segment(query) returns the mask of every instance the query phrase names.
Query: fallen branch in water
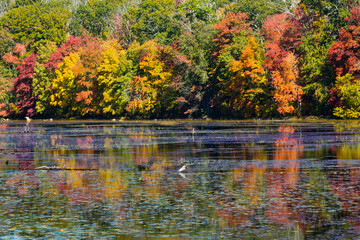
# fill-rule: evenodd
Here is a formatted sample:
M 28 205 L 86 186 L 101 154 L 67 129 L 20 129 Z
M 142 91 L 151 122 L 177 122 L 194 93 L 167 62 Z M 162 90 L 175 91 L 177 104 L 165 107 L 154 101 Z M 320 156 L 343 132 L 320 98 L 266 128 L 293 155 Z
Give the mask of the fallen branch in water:
M 32 169 L 25 169 L 28 170 L 66 170 L 70 171 L 68 170 L 79 171 L 92 171 L 97 170 L 99 169 L 84 168 L 78 169 L 70 168 L 55 166 L 39 166 L 41 167 L 37 167 Z

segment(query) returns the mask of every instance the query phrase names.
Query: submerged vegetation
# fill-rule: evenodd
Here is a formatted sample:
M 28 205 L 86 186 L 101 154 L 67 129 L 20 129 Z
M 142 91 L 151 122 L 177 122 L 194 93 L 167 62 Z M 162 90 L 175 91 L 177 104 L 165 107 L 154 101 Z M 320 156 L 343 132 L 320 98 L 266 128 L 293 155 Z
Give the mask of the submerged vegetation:
M 0 116 L 20 119 L 26 116 L 42 118 L 52 117 L 63 118 L 84 117 L 110 118 L 115 117 L 138 118 L 198 118 L 202 117 L 219 118 L 260 118 L 302 116 L 311 116 L 349 118 L 360 118 L 360 79 L 359 54 L 360 6 L 358 1 L 339 0 L 335 2 L 329 0 L 245 1 L 219 0 L 140 0 L 136 1 L 112 0 L 3 0 L 0 5 Z

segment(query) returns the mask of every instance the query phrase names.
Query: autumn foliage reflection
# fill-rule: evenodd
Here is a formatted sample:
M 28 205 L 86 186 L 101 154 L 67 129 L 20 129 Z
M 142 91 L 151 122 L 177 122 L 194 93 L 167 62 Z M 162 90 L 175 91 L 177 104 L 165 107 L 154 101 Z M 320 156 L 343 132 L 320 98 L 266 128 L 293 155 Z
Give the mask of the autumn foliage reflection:
M 352 222 L 353 226 L 353 230 L 358 233 L 360 232 L 360 221 L 359 217 L 360 211 L 359 203 L 360 193 L 360 173 L 358 169 L 352 167 L 350 161 L 358 157 L 360 153 L 360 149 L 358 146 L 350 147 L 345 147 L 337 148 L 337 152 L 338 158 L 337 168 L 332 168 L 328 173 L 328 178 L 330 179 L 331 189 L 335 196 L 341 203 L 341 208 L 348 216 L 347 218 L 349 222 Z
M 269 142 L 257 142 L 244 133 L 246 141 L 231 145 L 231 153 L 220 152 L 229 145 L 222 143 L 214 153 L 200 153 L 210 160 L 217 153 L 221 163 L 230 167 L 223 172 L 213 171 L 214 167 L 219 167 L 216 161 L 202 162 L 200 168 L 197 162 L 192 162 L 189 172 L 181 176 L 177 171 L 185 156 L 184 151 L 159 141 L 160 137 L 147 127 L 127 128 L 123 132 L 105 136 L 101 139 L 96 135 L 87 134 L 67 135 L 63 133 L 49 135 L 49 143 L 52 147 L 41 153 L 44 159 L 53 159 L 53 164 L 64 169 L 47 170 L 38 168 L 43 162 L 33 155 L 39 147 L 33 134 L 24 134 L 15 144 L 20 148 L 15 152 L 17 173 L 5 179 L 6 187 L 16 194 L 18 198 L 34 197 L 38 194 L 49 194 L 54 201 L 54 208 L 60 199 L 73 209 L 83 208 L 92 211 L 99 211 L 99 206 L 112 209 L 111 216 L 120 228 L 132 221 L 140 221 L 136 224 L 138 231 L 151 228 L 150 224 L 156 221 L 161 225 L 162 231 L 175 226 L 179 219 L 207 219 L 197 225 L 203 227 L 211 221 L 216 222 L 219 231 L 245 231 L 249 228 L 257 227 L 258 221 L 267 226 L 293 233 L 306 235 L 336 221 L 346 222 L 351 225 L 352 231 L 359 232 L 358 216 L 360 212 L 359 201 L 359 173 L 349 160 L 356 159 L 360 151 L 357 146 L 332 146 L 325 150 L 317 149 L 318 156 L 329 154 L 338 158 L 336 164 L 330 165 L 325 161 L 321 167 L 312 167 L 310 171 L 305 164 L 318 164 L 315 160 L 310 163 L 305 162 L 307 150 L 300 128 L 292 126 L 280 126 L 271 130 L 271 134 L 263 134 L 262 138 L 271 138 Z M 197 145 L 179 141 L 188 153 L 197 154 L 201 141 Z M 69 138 L 73 138 L 74 149 L 68 149 Z M 92 126 L 82 126 L 87 131 L 93 131 Z M 215 141 L 216 137 L 211 134 L 210 139 Z M 189 134 L 189 141 L 194 138 Z M 103 214 L 110 214 L 105 209 Z
M 297 218 L 297 214 L 289 203 L 289 201 L 299 201 L 292 196 L 296 189 L 300 179 L 300 170 L 299 161 L 302 157 L 303 152 L 303 148 L 301 145 L 301 139 L 297 139 L 292 137 L 295 131 L 293 127 L 279 127 L 278 131 L 283 136 L 275 141 L 275 150 L 273 160 L 272 168 L 268 171 L 267 190 L 269 201 L 269 207 L 267 211 L 267 217 L 271 220 L 279 224 L 288 225 L 294 223 Z M 296 203 L 291 205 L 297 205 Z
M 24 134 L 19 138 L 18 142 L 15 143 L 16 145 L 15 157 L 17 162 L 17 164 L 19 171 L 13 175 L 13 176 L 6 180 L 5 184 L 10 187 L 15 188 L 19 197 L 27 196 L 33 194 L 32 190 L 39 188 L 39 180 L 36 173 L 32 171 L 35 167 L 33 148 L 34 148 L 34 142 L 33 144 L 34 139 L 28 134 Z

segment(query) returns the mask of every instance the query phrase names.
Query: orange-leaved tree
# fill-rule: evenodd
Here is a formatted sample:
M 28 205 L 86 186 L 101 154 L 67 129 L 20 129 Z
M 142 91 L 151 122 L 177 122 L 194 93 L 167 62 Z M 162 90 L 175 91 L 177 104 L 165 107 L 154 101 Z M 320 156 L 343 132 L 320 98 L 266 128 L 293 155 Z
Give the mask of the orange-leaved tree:
M 246 13 L 238 12 L 239 13 L 228 12 L 224 17 L 219 23 L 215 24 L 214 29 L 218 32 L 212 41 L 216 45 L 213 54 L 214 56 L 218 56 L 224 53 L 234 47 L 234 43 L 238 42 L 239 37 L 244 36 L 252 35 L 253 31 L 250 24 L 247 20 L 248 16 Z
M 100 106 L 101 97 L 102 90 L 100 84 L 98 83 L 97 68 L 101 63 L 102 59 L 102 46 L 100 40 L 92 39 L 87 42 L 84 46 L 77 51 L 72 53 L 68 56 L 64 57 L 63 61 L 57 66 L 56 77 L 52 83 L 53 94 L 51 96 L 51 104 L 54 106 L 59 106 L 61 114 L 68 116 L 72 116 L 97 115 L 102 113 Z
M 272 83 L 275 88 L 273 92 L 273 96 L 275 100 L 278 104 L 278 108 L 277 109 L 279 113 L 284 114 L 291 113 L 295 111 L 295 106 L 291 103 L 299 102 L 301 101 L 301 97 L 303 93 L 301 87 L 296 83 L 299 77 L 298 70 L 298 63 L 296 58 L 294 54 L 290 52 L 290 53 L 286 54 L 282 61 L 281 65 L 281 69 L 277 69 L 272 71 Z
M 260 96 L 260 88 L 254 86 L 266 82 L 264 69 L 262 68 L 263 60 L 263 56 L 261 48 L 256 41 L 256 34 L 250 26 L 250 22 L 247 21 L 248 15 L 240 12 L 236 13 L 228 12 L 221 21 L 214 26 L 216 33 L 212 41 L 214 45 L 213 54 L 213 63 L 210 68 L 211 82 L 210 91 L 214 96 L 212 100 L 212 105 L 214 113 L 222 117 L 230 113 L 234 116 L 245 117 L 255 117 L 260 111 L 255 106 L 255 98 Z
M 270 15 L 264 23 L 263 27 L 266 43 L 265 42 L 266 56 L 266 65 L 271 74 L 271 84 L 274 90 L 272 94 L 277 105 L 278 112 L 283 115 L 294 113 L 296 109 L 296 103 L 301 104 L 301 98 L 303 94 L 302 88 L 299 83 L 299 68 L 297 58 L 295 54 L 295 49 L 299 42 L 297 42 L 297 35 L 299 32 L 299 26 L 295 19 L 289 14 L 284 13 L 271 16 Z
M 100 101 L 102 101 L 102 88 L 98 82 L 97 67 L 101 64 L 103 55 L 102 54 L 102 41 L 94 39 L 88 42 L 85 47 L 84 47 L 79 51 L 80 61 L 73 70 L 76 76 L 77 84 L 76 95 L 75 99 L 76 101 L 77 109 L 80 111 L 81 115 L 98 115 L 102 113 L 102 109 L 100 106 Z
M 234 112 L 241 112 L 241 115 L 247 117 L 260 115 L 265 106 L 266 92 L 268 87 L 263 64 L 264 64 L 264 54 L 261 46 L 253 36 L 249 36 L 247 46 L 241 51 L 241 55 L 238 58 L 233 60 L 230 66 L 230 72 L 234 74 L 226 81 L 220 81 L 221 88 L 220 93 L 223 97 L 223 101 L 226 101 Z

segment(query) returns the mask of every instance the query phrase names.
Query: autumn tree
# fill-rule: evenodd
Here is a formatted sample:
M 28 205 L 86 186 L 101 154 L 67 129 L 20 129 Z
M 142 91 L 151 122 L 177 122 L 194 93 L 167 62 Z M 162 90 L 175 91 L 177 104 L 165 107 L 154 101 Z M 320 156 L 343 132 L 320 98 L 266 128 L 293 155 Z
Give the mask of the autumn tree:
M 298 1 L 296 0 L 285 1 L 269 0 L 259 0 L 255 1 L 249 0 L 244 0 L 242 1 L 238 1 L 228 5 L 227 7 L 232 9 L 232 11 L 238 12 L 246 12 L 250 21 L 251 21 L 251 26 L 256 30 L 260 30 L 264 22 L 269 15 L 279 14 L 284 13 L 292 13 L 293 9 L 297 7 Z
M 134 70 L 132 61 L 127 59 L 126 55 L 126 51 L 122 49 L 116 42 L 112 41 L 105 42 L 103 47 L 104 49 L 102 53 L 103 57 L 101 63 L 97 69 L 98 80 L 100 85 L 102 89 L 102 100 L 100 101 L 100 105 L 103 109 L 104 114 L 116 115 L 118 116 L 124 113 L 125 109 L 127 105 L 130 100 L 130 82 L 134 75 Z
M 50 97 L 51 99 L 51 105 L 59 107 L 58 114 L 65 116 L 70 114 L 76 110 L 77 110 L 76 105 L 75 99 L 76 93 L 75 75 L 73 69 L 80 61 L 80 57 L 78 53 L 71 53 L 70 55 L 65 57 L 63 61 L 58 65 L 58 69 L 56 71 L 56 78 L 52 82 L 52 88 L 54 92 Z
M 222 117 L 229 116 L 229 109 L 233 109 L 230 112 L 234 113 L 234 110 L 239 110 L 239 106 L 243 107 L 247 105 L 246 100 L 235 108 L 234 104 L 237 105 L 233 100 L 234 96 L 230 96 L 229 86 L 233 87 L 233 92 L 235 87 L 244 87 L 233 83 L 237 82 L 234 77 L 238 71 L 232 64 L 237 60 L 241 60 L 239 63 L 247 60 L 240 59 L 243 54 L 243 50 L 248 46 L 247 54 L 252 51 L 250 45 L 248 45 L 249 41 L 254 41 L 255 34 L 250 26 L 250 22 L 247 21 L 247 14 L 239 12 L 238 13 L 228 12 L 219 23 L 215 24 L 214 27 L 216 33 L 212 41 L 214 45 L 212 53 L 213 63 L 210 67 L 211 78 L 211 82 L 209 90 L 209 95 L 213 95 L 212 97 L 211 104 L 214 114 Z M 259 50 L 255 50 L 253 57 L 258 54 Z M 234 91 L 240 92 L 244 90 L 238 89 Z M 240 117 L 245 117 L 245 115 L 240 115 Z M 257 57 L 256 61 L 261 59 Z
M 0 65 L 0 71 L 3 77 L 8 78 L 15 78 L 17 75 L 17 68 L 16 70 L 17 65 L 21 63 L 21 61 L 24 57 L 24 55 L 26 52 L 26 46 L 21 44 L 15 44 L 15 43 L 11 37 L 6 39 L 4 39 L 3 44 L 4 50 L 6 49 L 9 51 L 6 53 L 4 52 L 1 58 Z M 7 40 L 9 45 L 7 47 L 6 44 Z
M 273 96 L 278 105 L 277 109 L 279 113 L 284 115 L 289 113 L 293 113 L 296 109 L 292 103 L 297 103 L 301 104 L 301 98 L 303 93 L 302 91 L 302 87 L 297 84 L 298 78 L 298 63 L 296 57 L 293 53 L 288 53 L 283 59 L 281 63 L 281 70 L 272 70 L 272 83 L 275 89 L 273 92 Z
M 7 39 L 10 43 L 8 47 L 15 45 L 13 49 L 6 53 L 2 56 L 2 61 L 0 61 L 0 108 L 3 116 L 9 116 L 14 117 L 18 112 L 16 105 L 16 93 L 12 89 L 14 88 L 14 84 L 18 75 L 18 66 L 23 63 L 23 59 L 25 58 L 26 50 L 26 46 L 21 44 L 15 44 L 10 36 L 10 38 L 4 38 L 6 44 Z
M 99 104 L 101 97 L 101 93 L 96 72 L 97 66 L 100 65 L 102 57 L 102 51 L 101 42 L 95 39 L 94 39 L 86 43 L 86 45 L 77 51 L 72 53 L 64 58 L 63 62 L 60 63 L 55 71 L 56 77 L 52 83 L 53 94 L 51 96 L 51 104 L 54 106 L 59 106 L 62 114 L 68 116 L 100 115 L 101 111 Z
M 341 75 L 351 74 L 356 77 L 360 77 L 360 67 L 358 66 L 358 62 L 360 58 L 360 52 L 359 54 L 360 46 L 360 41 L 357 36 L 360 30 L 360 26 L 359 22 L 360 18 L 360 7 L 356 7 L 350 11 L 351 13 L 350 17 L 344 19 L 347 22 L 349 22 L 349 26 L 348 29 L 343 28 L 340 30 L 339 39 L 338 41 L 334 42 L 329 52 L 330 63 L 332 64 L 338 76 Z
M 220 81 L 220 93 L 222 104 L 228 105 L 231 110 L 237 114 L 244 117 L 258 116 L 264 116 L 267 107 L 266 100 L 268 85 L 263 64 L 264 64 L 264 54 L 261 46 L 253 36 L 250 36 L 247 45 L 241 52 L 241 55 L 232 62 L 229 71 L 234 74 L 229 79 Z
M 354 77 L 349 73 L 341 77 L 340 75 L 336 78 L 336 82 L 334 88 L 336 91 L 336 95 L 338 99 L 338 105 L 334 109 L 334 116 L 342 118 L 346 118 L 355 119 L 360 118 L 360 79 Z
M 126 109 L 130 116 L 136 116 L 144 118 L 164 117 L 166 113 L 170 113 L 176 106 L 176 99 L 172 92 L 172 88 L 171 84 L 173 79 L 173 74 L 171 69 L 167 68 L 164 60 L 161 56 L 161 47 L 154 41 L 149 41 L 141 45 L 135 42 L 128 50 L 135 64 L 138 64 L 138 70 L 135 77 L 130 81 L 131 97 Z
M 78 51 L 85 46 L 88 41 L 90 41 L 90 38 L 86 36 L 82 37 L 76 37 L 70 36 L 64 44 L 62 44 L 60 48 L 54 53 L 49 57 L 48 61 L 45 62 L 46 67 L 50 69 L 50 70 L 54 70 L 57 69 L 59 63 L 63 62 L 64 57 L 68 56 L 72 53 Z
M 34 70 L 36 63 L 37 58 L 36 54 L 32 53 L 32 54 L 25 58 L 22 62 L 17 68 L 18 72 L 19 72 L 14 84 L 13 89 L 16 95 L 16 106 L 18 113 L 18 117 L 23 117 L 27 116 L 31 117 L 36 115 L 35 104 L 36 104 L 36 100 L 32 93 L 33 91 L 32 85 Z
M 337 75 L 335 84 L 331 90 L 332 96 L 329 101 L 335 108 L 334 111 L 334 115 L 343 118 L 358 118 L 360 115 L 360 110 L 358 104 L 358 95 L 360 72 L 359 62 L 360 58 L 359 49 L 360 51 L 360 42 L 357 36 L 360 31 L 360 27 L 359 23 L 360 17 L 360 7 L 356 7 L 350 11 L 351 15 L 344 20 L 350 24 L 348 29 L 342 28 L 339 35 L 339 40 L 334 43 L 329 50 L 329 61 L 332 65 Z
M 336 75 L 329 61 L 329 56 L 327 53 L 333 43 L 338 37 L 339 29 L 349 24 L 342 20 L 347 17 L 352 4 L 357 4 L 356 1 L 352 1 L 340 0 L 335 2 L 330 0 L 323 0 L 319 1 L 309 0 L 302 0 L 299 5 L 300 7 L 295 13 L 297 18 L 299 18 L 303 29 L 301 39 L 302 43 L 297 49 L 299 58 L 300 68 L 300 77 L 304 87 L 303 106 L 303 113 L 306 114 L 327 116 L 332 111 L 331 107 L 328 103 L 331 97 L 330 90 L 335 82 Z
M 277 104 L 277 109 L 280 114 L 284 115 L 294 113 L 296 109 L 296 102 L 300 105 L 303 92 L 301 87 L 298 82 L 299 74 L 298 60 L 295 51 L 296 47 L 301 43 L 298 37 L 301 32 L 300 32 L 298 24 L 290 15 L 283 13 L 285 14 L 278 14 L 268 17 L 263 26 L 266 41 L 265 45 L 266 53 L 266 65 L 271 74 L 271 79 L 270 83 L 274 89 L 272 94 L 274 99 Z
M 244 42 L 246 43 L 248 36 L 253 34 L 252 28 L 250 27 L 250 23 L 247 21 L 248 15 L 244 13 L 240 12 L 236 13 L 228 12 L 220 22 L 214 25 L 214 28 L 217 33 L 212 41 L 215 46 L 213 53 L 214 56 L 226 55 L 222 57 L 225 58 L 230 54 L 235 55 L 240 53 L 244 46 Z
M 98 78 L 97 71 L 97 67 L 101 64 L 102 60 L 102 41 L 100 41 L 95 39 L 88 42 L 86 46 L 80 51 L 81 64 L 76 68 L 74 72 L 78 77 L 78 86 L 76 100 L 82 115 L 99 115 L 103 112 L 99 104 L 102 100 L 102 89 Z

